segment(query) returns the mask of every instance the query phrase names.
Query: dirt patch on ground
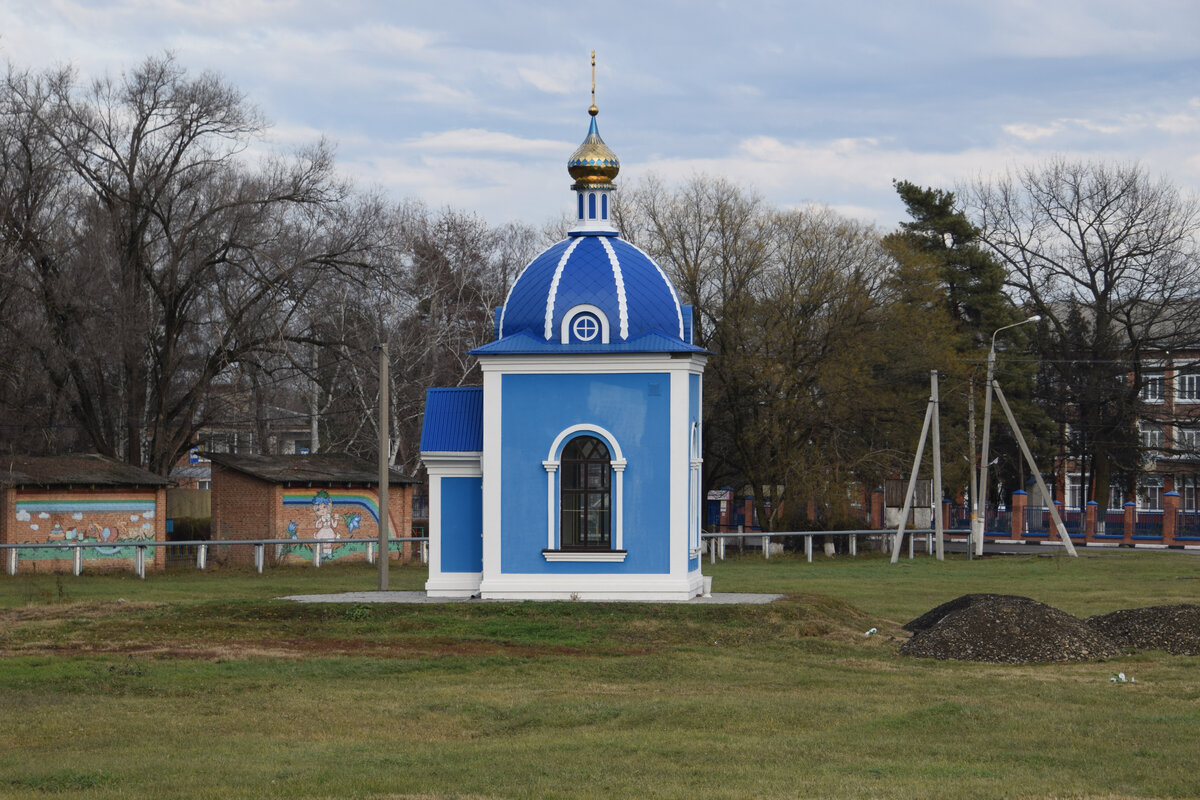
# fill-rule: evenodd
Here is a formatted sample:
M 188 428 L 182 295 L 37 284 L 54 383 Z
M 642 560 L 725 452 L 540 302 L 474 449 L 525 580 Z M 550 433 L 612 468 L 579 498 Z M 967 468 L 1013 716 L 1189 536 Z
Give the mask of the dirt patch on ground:
M 1088 618 L 1085 622 L 1089 627 L 1125 648 L 1162 650 L 1175 655 L 1200 655 L 1200 605 L 1188 604 L 1178 604 L 1121 610 Z
M 943 660 L 960 660 L 996 663 L 1036 663 L 1102 660 L 1122 655 L 1122 647 L 1078 618 L 1030 598 L 1009 595 L 974 594 L 962 596 L 942 605 L 903 626 L 915 634 L 899 648 L 902 655 Z
M 8 608 L 0 608 L 0 625 L 22 622 L 33 622 L 45 620 L 72 619 L 94 619 L 112 616 L 120 612 L 143 611 L 165 605 L 160 603 L 142 602 L 114 601 L 108 602 L 70 603 L 47 605 L 36 605 Z
M 397 641 L 372 641 L 351 639 L 305 638 L 229 640 L 220 643 L 168 641 L 154 643 L 109 641 L 103 644 L 63 643 L 34 643 L 24 646 L 0 648 L 0 657 L 41 655 L 86 656 L 128 655 L 146 658 L 175 658 L 205 660 L 233 660 L 259 658 L 307 659 L 315 656 L 324 657 L 363 656 L 378 658 L 413 659 L 457 656 L 521 658 L 528 659 L 551 656 L 583 656 L 632 654 L 622 650 L 584 651 L 578 648 L 561 646 L 532 646 L 490 642 L 462 641 L 431 637 Z

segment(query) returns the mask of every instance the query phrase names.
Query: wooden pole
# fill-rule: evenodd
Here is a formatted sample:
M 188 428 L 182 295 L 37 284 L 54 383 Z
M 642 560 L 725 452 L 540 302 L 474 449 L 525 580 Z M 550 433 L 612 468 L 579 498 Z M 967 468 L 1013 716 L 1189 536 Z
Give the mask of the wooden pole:
M 997 381 L 993 381 L 993 388 L 1017 440 L 1023 454 L 1036 481 L 1042 496 L 1047 502 L 1051 516 L 1061 539 L 1069 555 L 1076 557 L 1077 553 L 1054 504 L 1053 498 L 1047 488 L 1035 461 L 1020 430 L 1013 414 Z
M 390 451 L 389 426 L 389 371 L 388 346 L 386 342 L 380 345 L 380 356 L 379 379 L 380 383 L 379 430 L 378 533 L 379 550 L 378 569 L 378 582 L 380 591 L 388 591 L 389 543 L 389 523 L 388 486 Z
M 938 374 L 937 370 L 931 370 L 931 397 L 930 402 L 933 414 L 932 426 L 933 470 L 933 490 L 931 498 L 934 521 L 936 552 L 936 558 L 940 561 L 944 560 L 944 527 L 942 511 L 942 464 L 940 432 L 940 414 Z
M 927 407 L 922 430 L 907 490 L 905 502 L 898 527 L 891 560 L 893 564 L 898 562 L 908 515 L 911 510 L 914 497 L 917 478 L 925 444 L 930 427 L 933 413 L 933 405 L 932 400 Z

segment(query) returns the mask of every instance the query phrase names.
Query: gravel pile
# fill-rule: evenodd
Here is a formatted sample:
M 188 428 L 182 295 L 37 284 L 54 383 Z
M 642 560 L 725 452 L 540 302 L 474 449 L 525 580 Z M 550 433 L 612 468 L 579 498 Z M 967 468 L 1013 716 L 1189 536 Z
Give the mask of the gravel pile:
M 1124 648 L 1163 650 L 1174 655 L 1200 655 L 1200 605 L 1180 604 L 1121 610 L 1088 618 L 1085 623 L 1095 631 L 1105 636 Z
M 971 594 L 957 598 L 936 608 L 903 626 L 915 634 L 899 648 L 902 654 L 915 657 L 1000 663 L 1037 663 L 1099 660 L 1118 656 L 1124 653 L 1121 646 L 1083 621 L 1067 613 L 1026 597 L 989 594 Z

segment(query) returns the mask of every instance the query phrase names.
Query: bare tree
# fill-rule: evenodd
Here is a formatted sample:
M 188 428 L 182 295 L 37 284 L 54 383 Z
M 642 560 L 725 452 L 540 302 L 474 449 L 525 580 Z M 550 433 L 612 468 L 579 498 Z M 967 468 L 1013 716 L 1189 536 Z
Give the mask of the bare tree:
M 80 88 L 70 69 L 35 75 L 10 70 L 2 89 L 4 139 L 3 244 L 17 290 L 36 313 L 36 323 L 9 328 L 9 334 L 36 356 L 55 393 L 67 399 L 71 416 L 97 451 L 165 473 L 208 420 L 210 389 L 235 364 L 280 349 L 300 335 L 307 297 L 320 284 L 378 268 L 380 203 L 356 196 L 334 174 L 330 149 L 322 142 L 289 159 L 270 158 L 252 167 L 244 153 L 264 131 L 264 122 L 238 91 L 210 73 L 191 77 L 168 56 L 150 58 L 117 79 L 106 77 Z
M 1136 421 L 1145 410 L 1139 400 L 1144 359 L 1195 342 L 1200 326 L 1200 269 L 1196 236 L 1200 228 L 1200 206 L 1165 180 L 1154 180 L 1137 164 L 1088 163 L 1056 159 L 1038 166 L 1012 172 L 996 180 L 976 182 L 966 196 L 984 241 L 1009 268 L 1011 285 L 1031 310 L 1043 316 L 1046 335 L 1043 383 L 1050 391 L 1047 408 L 1057 421 L 1071 426 L 1074 447 L 1092 473 L 1084 482 L 1106 493 L 1112 476 L 1134 476 L 1140 468 Z
M 501 304 L 520 270 L 535 253 L 538 237 L 531 229 L 516 224 L 493 228 L 479 218 L 446 208 L 435 212 L 418 202 L 406 202 L 389 212 L 393 259 L 368 285 L 335 285 L 324 295 L 327 314 L 314 327 L 324 342 L 316 375 L 322 394 L 323 435 L 333 447 L 365 454 L 375 452 L 378 439 L 378 344 L 388 342 L 391 358 L 389 401 L 390 438 L 393 462 L 413 471 L 417 466 L 421 417 L 427 387 L 476 385 L 481 378 L 471 350 L 493 339 L 493 310 Z

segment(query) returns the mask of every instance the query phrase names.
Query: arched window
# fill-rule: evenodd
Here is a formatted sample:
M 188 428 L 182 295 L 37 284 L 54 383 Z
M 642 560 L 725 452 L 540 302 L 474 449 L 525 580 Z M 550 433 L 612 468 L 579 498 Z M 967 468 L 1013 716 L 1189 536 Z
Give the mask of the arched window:
M 561 461 L 560 496 L 561 550 L 608 550 L 612 547 L 611 524 L 611 478 L 612 468 L 609 450 L 600 439 L 590 436 L 579 436 L 567 442 L 563 449 Z
M 589 193 L 589 219 L 596 219 L 596 195 L 593 193 Z
M 581 191 L 578 195 L 578 219 L 583 221 L 584 217 L 584 196 Z
M 601 195 L 601 218 L 607 221 L 608 217 L 608 198 L 607 194 Z

